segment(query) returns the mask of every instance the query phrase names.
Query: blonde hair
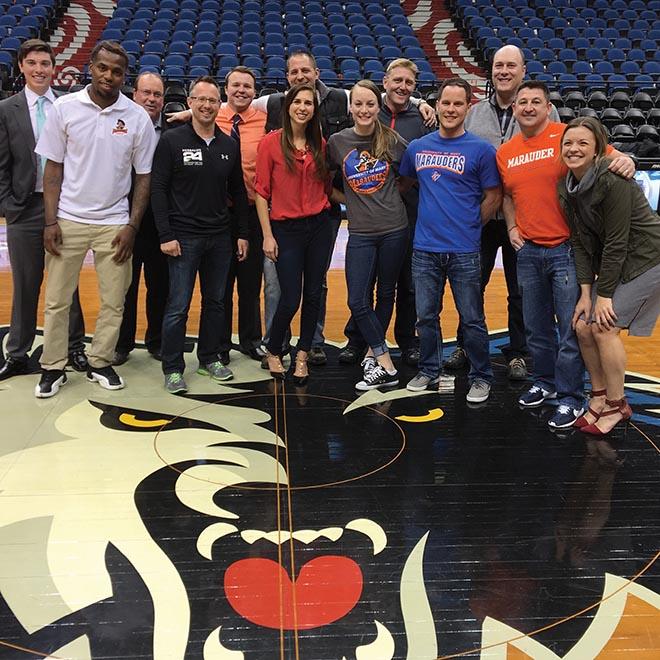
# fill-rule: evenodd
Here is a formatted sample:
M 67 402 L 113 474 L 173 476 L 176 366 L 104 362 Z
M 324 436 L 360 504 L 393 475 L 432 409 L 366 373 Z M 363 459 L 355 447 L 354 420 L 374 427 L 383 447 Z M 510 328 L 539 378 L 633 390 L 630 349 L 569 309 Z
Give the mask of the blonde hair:
M 385 75 L 387 75 L 395 68 L 402 67 L 407 69 L 417 78 L 419 70 L 416 64 L 412 61 L 408 59 L 404 58 L 398 58 L 391 61 L 387 66 Z
M 384 160 L 392 163 L 394 159 L 392 150 L 398 139 L 398 134 L 390 128 L 385 126 L 377 119 L 375 123 L 371 146 L 371 155 L 379 160 Z M 369 80 L 360 80 L 350 89 L 350 99 L 352 102 L 353 93 L 356 88 L 361 88 L 366 89 L 373 93 L 377 100 L 379 108 L 382 108 L 382 99 L 380 91 L 373 81 Z

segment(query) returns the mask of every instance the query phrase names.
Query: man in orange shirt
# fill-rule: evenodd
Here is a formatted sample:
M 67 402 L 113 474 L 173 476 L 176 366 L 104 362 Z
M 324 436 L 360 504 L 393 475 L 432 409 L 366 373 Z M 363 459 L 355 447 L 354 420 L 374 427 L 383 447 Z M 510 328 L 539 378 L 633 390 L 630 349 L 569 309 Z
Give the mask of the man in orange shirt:
M 550 121 L 551 103 L 546 85 L 538 81 L 526 81 L 519 87 L 514 104 L 514 116 L 520 127 L 520 133 L 501 146 L 497 153 L 497 161 L 504 188 L 503 210 L 511 243 L 517 254 L 517 278 L 523 301 L 523 312 L 528 348 L 534 362 L 532 387 L 517 399 L 522 407 L 535 407 L 550 399 L 558 399 L 558 407 L 547 423 L 554 428 L 569 428 L 583 412 L 584 367 L 571 321 L 580 292 L 577 281 L 567 222 L 560 207 L 556 190 L 559 179 L 566 175 L 566 168 L 559 157 L 563 124 Z M 611 169 L 624 176 L 634 175 L 634 164 L 630 158 L 611 149 L 610 155 L 614 157 Z
M 256 82 L 254 74 L 248 67 L 238 66 L 228 73 L 225 80 L 227 102 L 222 104 L 215 121 L 222 131 L 234 138 L 239 144 L 245 184 L 249 201 L 248 236 L 250 247 L 246 260 L 240 261 L 234 256 L 228 277 L 224 306 L 224 323 L 220 330 L 221 336 L 220 359 L 225 365 L 229 363 L 229 352 L 231 348 L 233 295 L 235 281 L 238 289 L 238 321 L 240 350 L 257 361 L 266 355 L 260 347 L 262 338 L 260 308 L 260 293 L 263 268 L 262 235 L 254 204 L 254 187 L 257 147 L 265 132 L 267 114 L 251 107 L 256 91 Z

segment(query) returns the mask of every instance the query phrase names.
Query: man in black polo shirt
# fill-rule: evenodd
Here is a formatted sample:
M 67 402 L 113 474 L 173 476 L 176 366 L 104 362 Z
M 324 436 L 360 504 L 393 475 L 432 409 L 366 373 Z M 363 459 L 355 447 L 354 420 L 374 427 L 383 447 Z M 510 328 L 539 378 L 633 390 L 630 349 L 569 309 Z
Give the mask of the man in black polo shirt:
M 223 300 L 232 252 L 230 218 L 226 199 L 231 196 L 236 212 L 233 216 L 244 223 L 237 228 L 237 253 L 240 261 L 247 257 L 247 199 L 238 144 L 217 127 L 215 121 L 220 106 L 220 92 L 215 80 L 203 75 L 191 84 L 188 101 L 192 114 L 192 122 L 166 132 L 157 146 L 152 169 L 152 206 L 162 252 L 168 256 L 170 285 L 162 332 L 162 361 L 166 390 L 174 394 L 188 391 L 183 376 L 185 365 L 183 354 L 187 317 L 196 277 L 199 271 L 202 302 L 197 354 L 199 361 L 198 373 L 220 382 L 231 379 L 234 374 L 219 361 L 220 339 L 219 329 L 223 318 Z

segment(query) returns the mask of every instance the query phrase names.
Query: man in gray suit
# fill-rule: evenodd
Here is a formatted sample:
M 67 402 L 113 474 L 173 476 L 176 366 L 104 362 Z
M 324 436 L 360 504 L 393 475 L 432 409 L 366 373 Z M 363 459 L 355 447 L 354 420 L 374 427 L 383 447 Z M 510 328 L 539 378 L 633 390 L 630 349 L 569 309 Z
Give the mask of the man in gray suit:
M 36 141 L 55 97 L 50 85 L 52 80 L 55 60 L 50 46 L 37 38 L 23 42 L 18 52 L 19 67 L 25 78 L 25 89 L 14 96 L 0 102 L 0 214 L 6 217 L 8 250 L 12 272 L 13 290 L 12 310 L 6 360 L 0 370 L 0 380 L 28 372 L 28 355 L 33 343 L 36 327 L 38 298 L 44 271 L 44 242 L 43 164 L 34 152 Z M 85 371 L 88 366 L 84 351 L 84 323 L 76 289 L 71 310 L 69 329 L 69 363 L 78 371 Z

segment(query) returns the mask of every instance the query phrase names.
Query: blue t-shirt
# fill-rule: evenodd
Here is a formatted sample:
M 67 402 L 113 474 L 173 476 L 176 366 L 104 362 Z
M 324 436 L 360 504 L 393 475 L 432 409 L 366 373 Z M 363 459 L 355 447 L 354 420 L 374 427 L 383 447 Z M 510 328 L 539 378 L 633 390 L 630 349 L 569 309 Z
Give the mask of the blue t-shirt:
M 437 131 L 411 142 L 404 154 L 399 167 L 400 175 L 419 179 L 419 203 L 416 228 L 413 245 L 415 249 L 430 252 L 467 253 L 479 251 L 481 234 L 480 206 L 484 189 L 497 187 L 501 184 L 496 162 L 496 149 L 486 141 L 468 132 L 457 138 L 445 139 Z

